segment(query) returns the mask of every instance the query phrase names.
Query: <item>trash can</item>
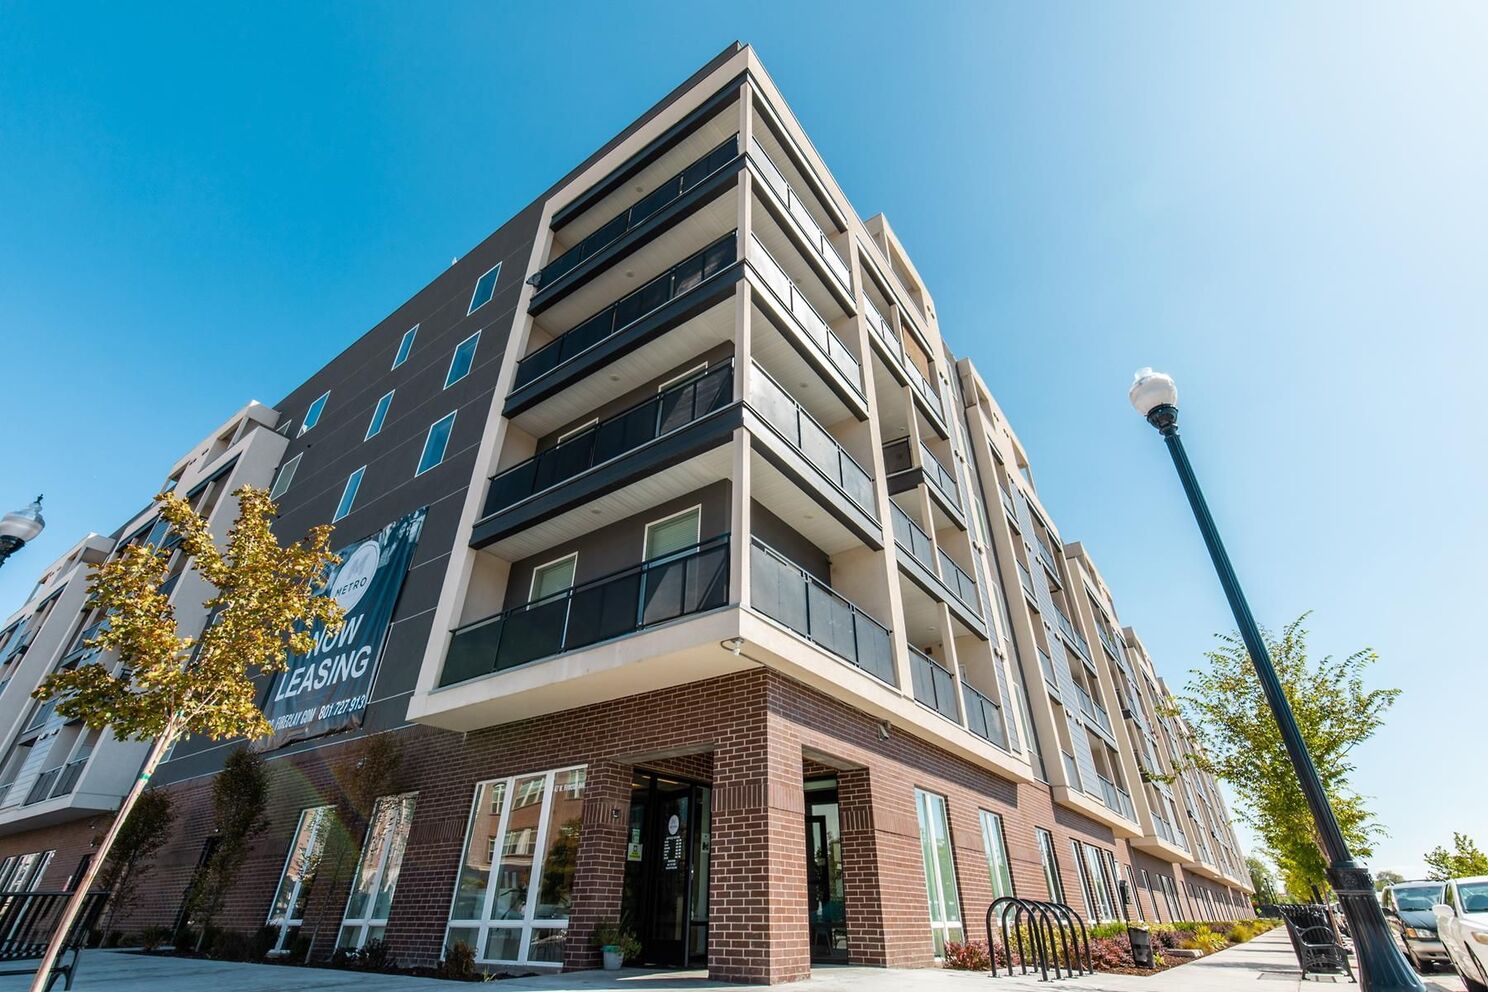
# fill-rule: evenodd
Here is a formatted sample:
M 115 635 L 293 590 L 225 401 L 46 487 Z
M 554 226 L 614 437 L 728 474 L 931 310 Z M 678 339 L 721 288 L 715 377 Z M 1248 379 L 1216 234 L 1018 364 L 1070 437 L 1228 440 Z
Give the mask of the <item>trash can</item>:
M 1128 925 L 1128 934 L 1134 963 L 1136 967 L 1151 969 L 1154 965 L 1154 960 L 1150 934 L 1148 928 Z

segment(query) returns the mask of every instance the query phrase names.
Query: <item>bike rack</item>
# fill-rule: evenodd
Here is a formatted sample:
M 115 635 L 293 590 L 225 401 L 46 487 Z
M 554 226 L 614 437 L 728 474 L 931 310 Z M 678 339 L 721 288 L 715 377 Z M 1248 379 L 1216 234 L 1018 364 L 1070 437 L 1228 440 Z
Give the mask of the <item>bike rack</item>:
M 993 917 L 998 916 L 1001 934 L 1001 945 L 1007 958 L 1007 976 L 1013 976 L 1013 939 L 1016 943 L 1021 974 L 1038 971 L 1042 981 L 1048 981 L 1051 962 L 1055 979 L 1093 973 L 1088 933 L 1081 918 L 1066 904 L 1025 899 L 1009 896 L 993 900 L 986 915 L 991 977 L 997 977 L 997 943 L 994 938 Z M 1026 931 L 1028 947 L 1024 948 Z

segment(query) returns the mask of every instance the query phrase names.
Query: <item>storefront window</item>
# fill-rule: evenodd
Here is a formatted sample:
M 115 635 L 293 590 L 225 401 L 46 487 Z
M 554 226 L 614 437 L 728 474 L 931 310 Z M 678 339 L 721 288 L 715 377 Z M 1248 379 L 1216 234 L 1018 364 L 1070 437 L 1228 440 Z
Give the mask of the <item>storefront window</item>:
M 1002 819 L 999 815 L 983 810 L 980 815 L 984 843 L 988 864 L 991 887 L 994 898 L 1014 895 L 1013 886 L 1003 829 Z
M 408 837 L 415 803 L 415 793 L 384 797 L 377 802 L 358 863 L 337 946 L 343 948 L 361 948 L 368 940 L 382 940 Z
M 279 930 L 273 953 L 285 953 L 302 924 L 304 911 L 323 856 L 326 838 L 333 818 L 332 806 L 306 808 L 301 814 L 266 924 Z
M 585 769 L 581 767 L 512 777 L 478 784 L 467 832 L 465 854 L 453 901 L 446 945 L 461 941 L 474 948 L 478 960 L 485 963 L 562 965 L 581 827 Z
M 915 794 L 935 957 L 944 956 L 946 942 L 964 940 L 946 805 L 943 797 L 916 789 Z

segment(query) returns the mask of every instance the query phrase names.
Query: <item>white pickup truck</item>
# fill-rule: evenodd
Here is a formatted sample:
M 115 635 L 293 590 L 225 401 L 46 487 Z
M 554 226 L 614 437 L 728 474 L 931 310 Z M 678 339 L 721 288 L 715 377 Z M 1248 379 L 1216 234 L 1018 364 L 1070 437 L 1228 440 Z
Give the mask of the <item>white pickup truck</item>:
M 1446 881 L 1442 902 L 1432 908 L 1437 921 L 1439 937 L 1469 992 L 1488 992 L 1488 875 Z

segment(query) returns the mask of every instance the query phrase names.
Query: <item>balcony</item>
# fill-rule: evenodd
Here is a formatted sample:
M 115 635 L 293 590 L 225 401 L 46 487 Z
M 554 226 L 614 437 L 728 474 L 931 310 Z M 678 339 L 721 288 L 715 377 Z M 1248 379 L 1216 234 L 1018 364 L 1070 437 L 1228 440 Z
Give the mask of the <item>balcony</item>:
M 106 617 L 79 632 L 72 645 L 59 661 L 59 668 L 74 667 L 83 660 L 97 652 L 97 648 L 90 646 L 88 642 L 110 628 L 110 619 Z
M 1088 644 L 1084 637 L 1079 634 L 1069 617 L 1055 605 L 1054 612 L 1060 630 L 1071 643 L 1076 647 L 1083 658 L 1087 661 L 1091 661 Z
M 785 208 L 786 212 L 799 228 L 798 232 L 846 293 L 851 293 L 851 275 L 847 265 L 809 211 L 803 201 L 776 166 L 757 139 L 751 138 L 749 146 L 749 159 L 755 172 L 772 191 Z
M 751 409 L 793 449 L 797 452 L 838 492 L 845 496 L 877 525 L 878 519 L 872 477 L 824 427 L 772 377 L 759 364 L 754 364 L 749 382 L 748 402 Z
M 551 261 L 536 274 L 530 309 L 534 314 L 549 306 L 558 295 L 625 251 L 642 243 L 644 238 L 657 232 L 662 225 L 686 215 L 689 209 L 699 204 L 718 185 L 708 181 L 733 175 L 727 167 L 739 159 L 739 142 L 737 134 L 729 137 L 676 174 L 664 180 L 637 202 L 602 225 L 593 233 Z
M 599 501 L 629 487 L 642 484 L 651 485 L 653 502 L 697 486 L 696 477 L 671 484 L 667 473 L 702 454 L 726 445 L 741 420 L 733 398 L 733 366 L 731 361 L 663 391 L 495 475 L 490 481 L 480 517 L 472 531 L 471 546 L 482 548 L 527 532 L 538 524 L 554 521 L 554 540 L 574 537 L 601 522 L 589 516 L 576 523 L 572 515 L 581 508 L 605 510 Z M 715 468 L 701 474 L 719 474 L 725 470 Z M 504 551 L 531 553 L 525 548 Z
M 737 259 L 737 235 L 732 230 L 639 287 L 518 361 L 512 392 L 505 411 L 510 416 L 536 401 L 527 398 L 533 384 L 573 364 L 582 365 L 585 372 L 637 346 L 718 301 L 711 295 L 691 294 L 705 283 L 726 272 Z M 730 285 L 726 279 L 718 288 L 726 291 Z
M 1006 515 L 1016 528 L 1018 525 L 1017 514 L 1015 504 L 1011 495 L 1007 490 L 999 486 L 999 493 L 1001 503 Z
M 656 625 L 726 605 L 728 601 L 729 537 L 725 535 L 704 541 L 684 551 L 655 558 L 455 629 L 438 686 L 444 687 L 632 634 Z
M 43 728 L 53 714 L 59 701 L 57 697 L 52 697 L 41 703 L 33 713 L 22 733 L 29 734 Z
M 908 553 L 910 561 L 916 566 L 946 594 L 944 600 L 959 612 L 964 611 L 963 621 L 983 636 L 986 634 L 975 581 L 946 554 L 935 548 L 929 536 L 896 504 L 890 500 L 891 523 L 896 544 Z M 912 566 L 911 575 L 916 574 Z
M 1136 822 L 1135 810 L 1129 793 L 1119 787 L 1112 781 L 1104 776 L 1098 774 L 1103 800 L 1108 808 L 1118 813 L 1128 820 Z
M 756 538 L 751 545 L 750 571 L 751 607 L 861 670 L 892 686 L 896 683 L 889 630 L 807 571 Z
M 1040 648 L 1038 652 L 1041 668 L 1047 685 L 1058 695 L 1059 691 L 1059 684 L 1053 664 L 1051 656 Z
M 952 722 L 960 724 L 960 716 L 956 699 L 954 678 L 949 671 L 911 645 L 909 649 L 913 693 L 916 700 Z
M 1107 711 L 1099 703 L 1095 702 L 1089 692 L 1076 680 L 1073 684 L 1076 692 L 1079 707 L 1085 716 L 1094 721 L 1109 735 L 1113 735 L 1112 726 Z
M 898 334 L 869 298 L 864 296 L 865 317 L 874 336 L 894 360 L 895 366 L 915 393 L 923 402 L 936 421 L 938 429 L 944 423 L 945 415 L 940 396 L 931 382 L 911 360 Z
M 1008 751 L 1005 724 L 1000 706 L 974 687 L 963 678 L 962 684 L 963 698 L 968 728 L 975 734 L 1002 750 Z
M 924 482 L 932 496 L 951 519 L 964 529 L 965 523 L 957 484 L 953 474 L 943 466 L 923 441 L 919 442 L 919 465 L 915 464 L 912 453 L 913 441 L 907 436 L 883 444 L 886 471 L 889 476 L 889 490 L 891 494 L 906 491 Z
M 815 353 L 825 359 L 827 364 L 850 390 L 859 404 L 863 402 L 864 390 L 861 364 L 848 347 L 833 330 L 756 236 L 751 235 L 745 249 L 747 261 L 769 293 L 773 295 L 782 314 L 793 318 L 794 327 Z
M 1081 778 L 1076 761 L 1073 755 L 1061 750 L 1064 770 L 1068 785 L 1071 790 L 1080 790 Z
M 1114 660 L 1121 664 L 1125 661 L 1117 641 L 1113 634 L 1101 624 L 1097 622 L 1096 627 L 1098 636 L 1103 646 Z
M 45 800 L 51 798 L 53 788 L 57 783 L 63 771 L 63 766 L 58 766 L 41 772 L 34 781 L 22 805 L 29 806 Z
M 1028 568 L 1020 562 L 1015 560 L 1020 586 L 1028 598 L 1036 603 L 1037 599 L 1033 583 L 1032 576 Z

